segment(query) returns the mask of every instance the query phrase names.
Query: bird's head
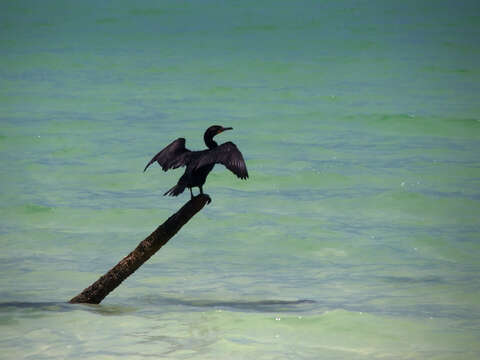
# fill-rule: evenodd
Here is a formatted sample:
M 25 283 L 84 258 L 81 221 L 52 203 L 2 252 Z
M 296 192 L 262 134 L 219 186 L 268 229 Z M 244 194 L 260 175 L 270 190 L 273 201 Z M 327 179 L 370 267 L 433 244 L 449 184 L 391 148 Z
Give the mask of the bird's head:
M 234 129 L 231 127 L 224 127 L 217 125 L 213 125 L 208 128 L 205 133 L 205 136 L 207 136 L 207 134 L 211 137 L 213 138 L 214 136 L 219 134 L 224 131 Z
M 231 130 L 234 128 L 230 127 L 225 127 L 217 125 L 213 125 L 208 128 L 205 132 L 204 136 L 204 140 L 207 146 L 210 148 L 216 147 L 218 145 L 213 141 L 213 137 L 227 130 Z

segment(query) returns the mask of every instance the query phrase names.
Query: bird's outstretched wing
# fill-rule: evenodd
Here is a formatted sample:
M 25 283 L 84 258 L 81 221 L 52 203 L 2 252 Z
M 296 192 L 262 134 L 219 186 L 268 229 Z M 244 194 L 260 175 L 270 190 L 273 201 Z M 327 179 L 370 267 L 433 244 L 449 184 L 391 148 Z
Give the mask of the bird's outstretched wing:
M 219 163 L 224 165 L 228 169 L 240 178 L 244 179 L 248 178 L 248 173 L 244 159 L 241 153 L 235 144 L 231 142 L 227 142 L 207 152 L 196 160 L 194 167 L 197 169 L 205 165 Z
M 183 166 L 187 164 L 190 159 L 190 155 L 192 152 L 185 147 L 185 138 L 178 138 L 162 150 L 151 159 L 144 169 L 144 172 L 152 163 L 157 162 L 162 168 L 165 171 Z

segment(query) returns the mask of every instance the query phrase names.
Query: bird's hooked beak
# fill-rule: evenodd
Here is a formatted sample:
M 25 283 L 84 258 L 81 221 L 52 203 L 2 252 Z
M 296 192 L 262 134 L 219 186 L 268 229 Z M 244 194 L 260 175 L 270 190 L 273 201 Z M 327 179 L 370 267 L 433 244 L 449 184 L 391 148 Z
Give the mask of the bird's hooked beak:
M 224 131 L 229 130 L 233 130 L 233 128 L 231 127 L 226 127 L 222 128 L 222 129 L 218 131 L 218 134 Z

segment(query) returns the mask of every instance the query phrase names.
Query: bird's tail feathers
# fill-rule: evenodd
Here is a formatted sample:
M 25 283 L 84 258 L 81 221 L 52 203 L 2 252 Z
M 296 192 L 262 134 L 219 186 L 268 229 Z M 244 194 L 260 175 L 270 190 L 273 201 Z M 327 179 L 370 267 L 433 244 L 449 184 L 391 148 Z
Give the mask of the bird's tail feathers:
M 182 193 L 185 189 L 185 186 L 178 184 L 174 186 L 166 192 L 165 191 L 164 196 L 168 195 L 171 196 L 177 196 Z

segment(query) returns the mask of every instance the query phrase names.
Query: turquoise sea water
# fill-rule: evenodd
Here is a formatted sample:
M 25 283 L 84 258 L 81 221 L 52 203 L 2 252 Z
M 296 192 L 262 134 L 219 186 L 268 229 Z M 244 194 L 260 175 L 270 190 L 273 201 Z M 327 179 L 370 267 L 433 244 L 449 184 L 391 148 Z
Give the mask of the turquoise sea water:
M 5 359 L 474 359 L 480 358 L 480 7 L 476 1 L 226 1 L 143 1 L 139 2 L 1 1 L 0 10 L 0 358 Z M 150 157 L 175 138 L 184 136 L 190 149 L 203 149 L 203 131 L 212 124 L 235 127 L 216 140 L 235 142 L 244 154 L 251 177 L 243 182 L 219 165 L 209 177 L 204 190 L 214 199 L 162 249 L 99 305 L 67 305 L 67 301 L 106 272 L 189 198 L 188 191 L 176 199 L 162 196 L 177 180 L 182 170 L 163 173 L 158 166 L 142 172 Z

